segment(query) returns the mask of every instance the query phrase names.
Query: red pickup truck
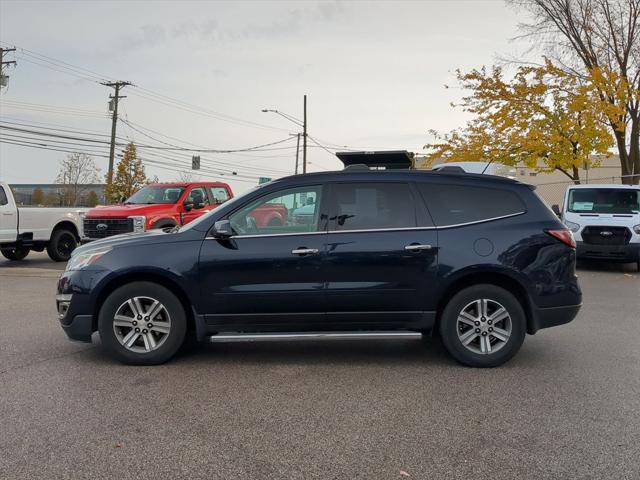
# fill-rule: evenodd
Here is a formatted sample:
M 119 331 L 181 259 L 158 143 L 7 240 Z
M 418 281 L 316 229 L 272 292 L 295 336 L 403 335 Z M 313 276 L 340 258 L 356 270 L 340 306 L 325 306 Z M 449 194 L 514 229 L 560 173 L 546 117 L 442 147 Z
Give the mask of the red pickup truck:
M 149 229 L 164 228 L 183 225 L 210 211 L 233 197 L 233 192 L 228 184 L 220 182 L 194 182 L 190 183 L 161 183 L 147 185 L 122 203 L 117 205 L 96 207 L 86 213 L 83 220 L 84 240 L 88 241 L 123 233 L 144 231 Z M 287 219 L 287 208 L 283 205 L 272 204 L 268 209 L 257 209 L 250 215 L 255 218 L 257 226 L 284 225 Z

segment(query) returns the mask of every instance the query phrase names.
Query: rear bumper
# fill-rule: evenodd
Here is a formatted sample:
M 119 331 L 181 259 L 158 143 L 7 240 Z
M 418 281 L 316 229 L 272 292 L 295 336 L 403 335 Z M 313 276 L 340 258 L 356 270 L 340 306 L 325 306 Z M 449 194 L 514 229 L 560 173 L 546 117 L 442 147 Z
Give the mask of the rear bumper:
M 624 245 L 598 245 L 588 244 L 578 241 L 577 244 L 577 259 L 623 262 L 636 262 L 640 261 L 640 243 L 632 243 Z
M 581 303 L 576 305 L 562 306 L 558 307 L 534 308 L 532 312 L 532 316 L 528 331 L 529 334 L 534 334 L 540 329 L 562 325 L 571 322 L 577 315 L 582 305 Z

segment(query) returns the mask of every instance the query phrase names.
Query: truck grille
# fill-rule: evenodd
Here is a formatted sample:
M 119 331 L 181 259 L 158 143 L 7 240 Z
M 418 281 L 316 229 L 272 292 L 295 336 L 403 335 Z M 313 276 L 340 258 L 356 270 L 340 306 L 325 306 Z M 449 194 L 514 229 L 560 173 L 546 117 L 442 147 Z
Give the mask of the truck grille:
M 96 239 L 99 238 L 103 238 L 119 234 L 131 232 L 133 231 L 133 220 L 128 218 L 123 219 L 111 218 L 85 218 L 83 224 L 85 237 Z
M 584 243 L 596 245 L 624 245 L 629 244 L 632 235 L 630 230 L 625 227 L 592 226 L 591 226 L 586 226 L 582 232 L 582 236 Z

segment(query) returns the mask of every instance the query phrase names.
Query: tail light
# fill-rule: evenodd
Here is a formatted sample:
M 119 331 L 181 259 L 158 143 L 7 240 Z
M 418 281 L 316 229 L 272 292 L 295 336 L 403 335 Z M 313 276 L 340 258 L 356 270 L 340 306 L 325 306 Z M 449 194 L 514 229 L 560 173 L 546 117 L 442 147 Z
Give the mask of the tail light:
M 571 231 L 567 229 L 550 229 L 545 231 L 546 233 L 568 246 L 575 249 L 576 248 L 576 244 L 575 240 Z

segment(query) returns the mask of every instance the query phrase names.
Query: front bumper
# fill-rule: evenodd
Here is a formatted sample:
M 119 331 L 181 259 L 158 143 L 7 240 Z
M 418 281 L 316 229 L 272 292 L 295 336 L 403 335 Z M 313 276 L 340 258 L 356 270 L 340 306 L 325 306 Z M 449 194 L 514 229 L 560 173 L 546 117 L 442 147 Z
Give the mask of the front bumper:
M 62 328 L 69 338 L 74 341 L 91 342 L 91 335 L 97 328 L 95 309 L 96 300 L 93 295 L 95 285 L 110 272 L 104 270 L 80 270 L 76 271 L 65 271 L 59 279 L 57 284 L 56 299 L 56 307 L 58 314 L 58 319 Z
M 60 323 L 64 331 L 71 340 L 82 342 L 91 343 L 91 336 L 94 330 L 93 325 L 93 317 L 90 315 L 75 315 L 68 324 Z
M 640 262 L 640 243 L 631 243 L 624 245 L 599 245 L 587 244 L 581 241 L 577 241 L 577 259 L 624 262 Z

